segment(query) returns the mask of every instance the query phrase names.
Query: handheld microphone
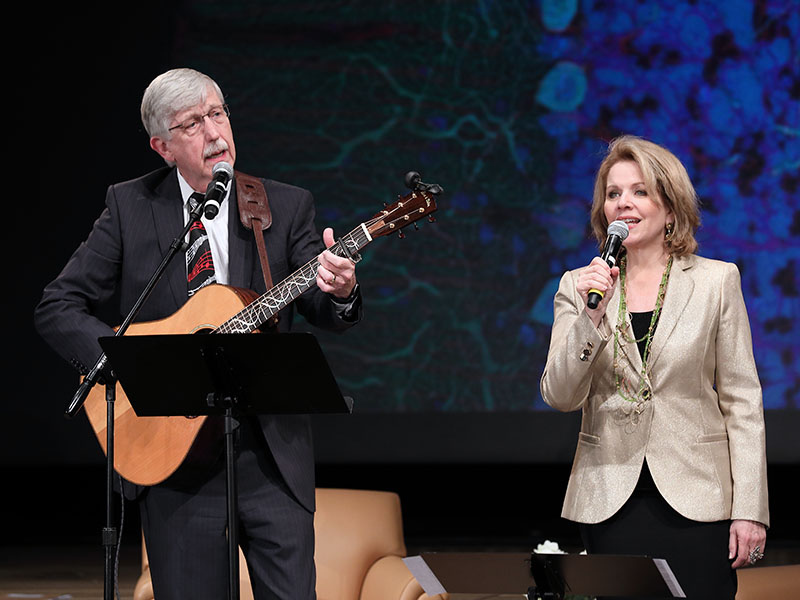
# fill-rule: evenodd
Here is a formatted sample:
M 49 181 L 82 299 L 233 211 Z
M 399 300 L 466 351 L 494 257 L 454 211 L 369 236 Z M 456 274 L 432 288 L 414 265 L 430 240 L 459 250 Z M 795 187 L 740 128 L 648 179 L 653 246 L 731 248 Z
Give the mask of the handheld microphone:
M 230 164 L 226 162 L 220 162 L 215 164 L 212 170 L 213 178 L 208 187 L 205 195 L 204 212 L 204 216 L 208 219 L 214 219 L 219 211 L 221 203 L 225 196 L 227 184 L 233 176 L 234 172 Z
M 600 258 L 605 261 L 610 267 L 614 267 L 617 261 L 617 257 L 622 246 L 622 242 L 628 237 L 629 229 L 626 223 L 617 219 L 609 225 L 607 229 L 607 237 L 605 245 Z M 594 289 L 590 289 L 588 294 L 587 305 L 590 309 L 595 309 L 604 296 L 604 292 Z

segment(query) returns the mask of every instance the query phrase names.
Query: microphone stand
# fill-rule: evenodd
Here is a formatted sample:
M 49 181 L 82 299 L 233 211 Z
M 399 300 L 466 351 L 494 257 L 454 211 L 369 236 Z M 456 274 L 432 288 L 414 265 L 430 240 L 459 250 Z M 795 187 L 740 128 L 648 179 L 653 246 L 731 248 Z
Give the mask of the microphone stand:
M 72 418 L 79 412 L 92 388 L 103 378 L 106 389 L 107 419 L 106 462 L 106 524 L 102 531 L 102 541 L 105 552 L 104 590 L 104 600 L 114 600 L 114 564 L 118 542 L 116 529 L 113 525 L 114 429 L 116 389 L 116 380 L 112 370 L 108 368 L 108 356 L 102 353 L 75 393 L 65 413 L 65 417 Z M 172 260 L 178 253 L 186 249 L 186 236 L 194 223 L 200 219 L 206 200 L 196 205 L 189 213 L 189 218 L 181 233 L 170 244 L 169 249 L 132 308 L 115 333 L 115 337 L 124 335 Z

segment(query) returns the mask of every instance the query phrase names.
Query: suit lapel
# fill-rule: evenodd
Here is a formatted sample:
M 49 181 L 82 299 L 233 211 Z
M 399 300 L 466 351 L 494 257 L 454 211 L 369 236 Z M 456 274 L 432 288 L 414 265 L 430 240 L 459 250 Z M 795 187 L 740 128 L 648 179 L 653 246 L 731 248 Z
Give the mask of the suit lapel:
M 229 261 L 229 281 L 232 286 L 250 289 L 253 285 L 253 269 L 254 253 L 252 241 L 253 237 L 252 231 L 246 228 L 241 224 L 238 206 L 238 198 L 234 179 L 228 199 L 228 231 L 229 257 L 237 257 Z
M 648 370 L 655 365 L 669 338 L 673 333 L 677 324 L 689 301 L 694 289 L 694 283 L 690 270 L 695 261 L 693 256 L 674 259 L 662 310 L 650 348 L 650 358 L 648 362 Z
M 172 243 L 183 227 L 183 208 L 180 201 L 181 197 L 176 171 L 173 171 L 154 191 L 154 196 L 151 203 L 156 231 L 161 255 L 165 256 L 169 250 Z M 184 254 L 180 251 L 174 258 L 164 274 L 172 294 L 176 307 L 182 306 L 186 301 L 188 294 Z

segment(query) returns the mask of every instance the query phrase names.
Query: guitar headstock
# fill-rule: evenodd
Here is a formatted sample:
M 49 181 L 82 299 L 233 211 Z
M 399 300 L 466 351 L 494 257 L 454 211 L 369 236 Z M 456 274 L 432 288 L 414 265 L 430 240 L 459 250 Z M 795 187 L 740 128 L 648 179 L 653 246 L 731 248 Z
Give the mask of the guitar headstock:
M 426 216 L 433 222 L 431 214 L 437 210 L 434 191 L 426 190 L 416 190 L 406 195 L 398 198 L 398 200 L 377 214 L 365 224 L 372 238 L 399 232 L 405 227 Z

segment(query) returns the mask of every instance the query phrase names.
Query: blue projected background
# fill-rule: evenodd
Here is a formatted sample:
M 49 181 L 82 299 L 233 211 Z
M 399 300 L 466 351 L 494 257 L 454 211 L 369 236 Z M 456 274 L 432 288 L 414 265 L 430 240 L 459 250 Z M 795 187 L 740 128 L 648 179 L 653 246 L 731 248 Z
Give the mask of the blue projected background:
M 553 294 L 562 271 L 587 264 L 597 251 L 587 225 L 594 173 L 608 140 L 622 133 L 641 135 L 670 148 L 685 163 L 703 202 L 700 255 L 736 262 L 740 268 L 767 408 L 798 408 L 800 373 L 793 350 L 800 335 L 800 41 L 800 13 L 796 2 L 694 1 L 690 2 L 450 1 L 262 3 L 232 0 L 221 10 L 212 3 L 192 3 L 177 10 L 172 66 L 191 66 L 211 74 L 221 85 L 231 107 L 241 170 L 311 188 L 319 205 L 318 224 L 344 234 L 404 192 L 403 175 L 411 169 L 445 188 L 436 222 L 402 239 L 380 239 L 366 249 L 358 271 L 366 299 L 365 322 L 344 336 L 318 334 L 343 390 L 356 398 L 359 412 L 522 411 L 545 408 L 537 390 L 550 336 Z

